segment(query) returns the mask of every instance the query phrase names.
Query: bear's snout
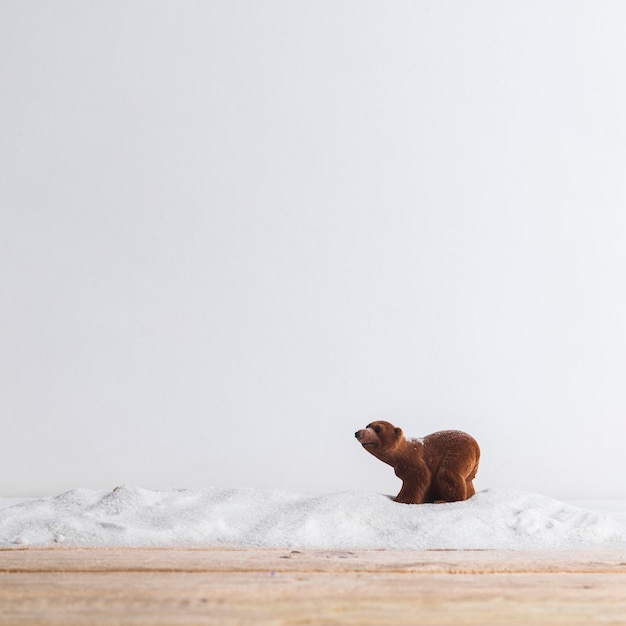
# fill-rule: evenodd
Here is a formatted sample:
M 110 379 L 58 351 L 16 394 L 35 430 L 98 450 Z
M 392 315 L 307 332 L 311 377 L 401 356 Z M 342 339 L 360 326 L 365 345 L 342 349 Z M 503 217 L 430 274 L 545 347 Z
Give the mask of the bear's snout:
M 360 437 L 360 435 L 361 431 L 356 431 L 354 434 L 357 439 L 361 438 Z

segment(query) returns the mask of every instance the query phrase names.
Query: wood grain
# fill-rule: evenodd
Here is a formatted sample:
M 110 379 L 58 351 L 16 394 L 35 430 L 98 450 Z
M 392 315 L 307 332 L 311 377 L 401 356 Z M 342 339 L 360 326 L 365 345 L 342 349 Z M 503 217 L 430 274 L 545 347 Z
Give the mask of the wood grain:
M 150 549 L 0 549 L 0 622 L 1 626 L 90 624 L 97 625 L 296 624 L 352 624 L 356 625 L 415 624 L 626 624 L 626 550 L 559 552 L 443 551 L 333 551 Z

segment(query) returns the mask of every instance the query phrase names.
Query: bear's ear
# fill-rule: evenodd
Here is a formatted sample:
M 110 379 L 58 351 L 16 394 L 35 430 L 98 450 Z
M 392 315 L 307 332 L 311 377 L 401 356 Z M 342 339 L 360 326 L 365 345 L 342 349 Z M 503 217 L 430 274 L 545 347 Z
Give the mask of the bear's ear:
M 396 437 L 396 439 L 400 439 L 403 435 L 403 432 L 401 428 L 397 427 L 394 428 L 394 433 Z

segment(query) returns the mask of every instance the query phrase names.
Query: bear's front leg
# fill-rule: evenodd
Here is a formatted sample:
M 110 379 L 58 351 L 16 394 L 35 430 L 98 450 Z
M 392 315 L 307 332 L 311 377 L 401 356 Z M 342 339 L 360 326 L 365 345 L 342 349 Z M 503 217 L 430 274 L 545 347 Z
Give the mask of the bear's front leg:
M 417 458 L 413 457 L 408 460 L 405 459 L 396 463 L 394 469 L 396 476 L 402 480 L 402 487 L 395 499 L 396 502 L 408 504 L 421 504 L 425 502 L 426 497 L 431 480 L 431 474 L 428 467 L 422 458 L 418 456 Z
M 413 484 L 409 481 L 403 481 L 402 487 L 395 499 L 395 502 L 407 504 L 423 504 L 426 491 L 426 486 Z

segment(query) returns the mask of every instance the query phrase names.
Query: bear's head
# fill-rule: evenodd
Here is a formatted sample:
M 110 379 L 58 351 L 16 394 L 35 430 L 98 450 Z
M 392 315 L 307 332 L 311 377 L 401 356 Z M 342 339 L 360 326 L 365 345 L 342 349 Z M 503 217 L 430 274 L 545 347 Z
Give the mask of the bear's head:
M 381 455 L 386 456 L 394 451 L 404 439 L 403 433 L 402 429 L 386 421 L 376 421 L 371 423 L 364 429 L 359 430 L 355 433 L 355 437 L 367 451 L 380 458 Z

